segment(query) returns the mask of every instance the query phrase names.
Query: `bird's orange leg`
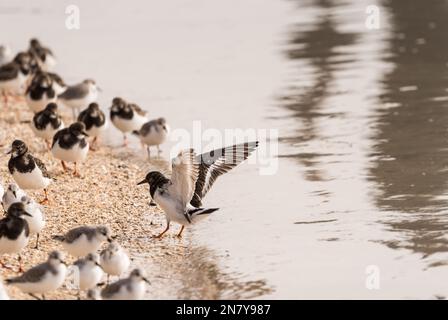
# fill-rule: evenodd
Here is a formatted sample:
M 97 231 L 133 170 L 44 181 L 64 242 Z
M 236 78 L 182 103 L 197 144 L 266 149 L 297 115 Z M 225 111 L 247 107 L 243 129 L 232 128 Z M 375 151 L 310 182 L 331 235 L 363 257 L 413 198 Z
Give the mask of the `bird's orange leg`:
M 92 143 L 89 148 L 92 151 L 96 151 L 98 150 L 97 145 L 97 137 L 93 137 L 95 138 L 92 141 Z
M 182 238 L 182 233 L 185 227 L 186 226 L 182 225 L 181 229 L 177 235 L 178 238 Z
M 76 177 L 80 177 L 81 176 L 77 169 L 77 162 L 75 162 L 74 165 L 74 171 L 73 175 Z
M 61 159 L 62 168 L 63 166 L 64 173 L 67 173 L 69 171 L 65 162 L 66 161 L 62 161 Z
M 167 225 L 164 231 L 158 235 L 153 237 L 153 238 L 160 239 L 162 238 L 165 233 L 169 230 L 170 224 L 171 223 L 167 222 Z
M 43 200 L 39 201 L 40 204 L 49 204 L 49 199 L 47 189 L 44 189 L 44 194 L 45 196 Z

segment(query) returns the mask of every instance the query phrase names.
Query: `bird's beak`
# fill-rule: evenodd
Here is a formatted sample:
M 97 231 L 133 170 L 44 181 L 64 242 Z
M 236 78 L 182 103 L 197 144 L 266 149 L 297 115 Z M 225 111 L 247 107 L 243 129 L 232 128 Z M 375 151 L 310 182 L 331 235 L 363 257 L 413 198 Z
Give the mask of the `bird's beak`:
M 12 191 L 13 194 L 16 199 L 16 192 L 14 191 Z
M 32 217 L 32 215 L 25 211 L 24 211 L 23 215 L 29 216 Z
M 95 265 L 102 269 L 103 269 L 101 265 L 97 262 L 95 262 Z
M 7 154 L 11 154 L 12 152 L 12 148 L 10 149 L 5 153 Z
M 151 283 L 148 279 L 144 277 L 143 280 L 144 281 L 148 284 L 151 285 Z
M 82 134 L 88 137 L 90 136 L 84 131 L 82 131 Z
M 141 185 L 147 183 L 146 177 L 145 179 L 138 183 L 137 185 Z
M 113 238 L 112 237 L 108 237 L 107 240 L 110 244 L 113 240 Z
M 60 262 L 61 263 L 67 266 L 67 265 L 65 261 L 61 259 Z

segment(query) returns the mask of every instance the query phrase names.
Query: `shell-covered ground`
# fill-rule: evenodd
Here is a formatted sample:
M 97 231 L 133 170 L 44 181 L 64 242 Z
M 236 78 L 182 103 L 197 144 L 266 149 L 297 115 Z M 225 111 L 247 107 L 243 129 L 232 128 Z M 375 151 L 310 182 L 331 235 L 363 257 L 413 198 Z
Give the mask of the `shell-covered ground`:
M 182 287 L 184 282 L 182 269 L 184 265 L 185 258 L 189 255 L 188 232 L 184 232 L 184 238 L 179 239 L 175 236 L 180 227 L 174 226 L 168 235 L 160 240 L 150 238 L 164 229 L 165 219 L 163 214 L 158 208 L 149 206 L 149 194 L 147 186 L 136 186 L 137 182 L 141 180 L 152 166 L 167 166 L 166 160 L 160 159 L 148 161 L 143 152 L 137 153 L 123 147 L 114 147 L 102 145 L 98 151 L 90 151 L 87 159 L 80 168 L 81 177 L 75 177 L 70 173 L 64 173 L 61 165 L 46 148 L 45 142 L 33 134 L 29 122 L 33 115 L 22 101 L 6 107 L 2 103 L 2 111 L 0 115 L 0 135 L 1 139 L 0 168 L 1 182 L 6 189 L 7 184 L 14 181 L 6 168 L 9 156 L 5 154 L 14 139 L 20 139 L 26 142 L 31 153 L 43 161 L 54 180 L 49 188 L 50 204 L 43 207 L 46 217 L 46 226 L 41 235 L 39 249 L 34 249 L 35 236 L 31 237 L 29 244 L 21 253 L 25 270 L 45 260 L 50 251 L 56 249 L 63 251 L 62 246 L 52 239 L 53 235 L 62 234 L 75 226 L 104 224 L 110 226 L 119 243 L 127 250 L 132 260 L 132 266 L 143 267 L 152 283 L 148 288 L 147 298 L 176 298 L 182 296 L 180 287 L 176 287 L 176 283 Z M 46 295 L 46 299 L 77 299 L 77 291 L 69 284 L 60 289 Z M 16 255 L 2 255 L 2 260 L 14 269 L 1 269 L 1 275 L 3 279 L 17 275 L 18 264 Z M 32 298 L 13 287 L 6 287 L 11 299 L 28 299 Z M 44 194 L 39 191 L 27 192 L 36 200 L 40 200 Z M 214 290 L 207 290 L 207 294 L 200 297 L 215 298 Z M 73 262 L 74 258 L 66 254 L 66 262 Z M 64 123 L 71 123 L 68 114 L 64 116 Z

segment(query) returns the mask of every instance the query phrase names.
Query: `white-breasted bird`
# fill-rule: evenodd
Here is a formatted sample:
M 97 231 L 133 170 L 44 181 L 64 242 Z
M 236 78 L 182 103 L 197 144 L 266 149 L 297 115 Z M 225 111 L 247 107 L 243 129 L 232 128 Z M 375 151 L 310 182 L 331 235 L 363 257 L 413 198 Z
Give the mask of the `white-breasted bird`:
M 144 276 L 143 272 L 139 269 L 134 269 L 129 276 L 129 277 L 115 282 L 106 286 L 101 292 L 101 296 L 102 300 L 139 300 L 143 299 L 145 291 L 145 283 L 150 284 L 149 280 Z
M 9 206 L 6 217 L 0 220 L 0 255 L 5 254 L 18 254 L 19 270 L 22 270 L 22 263 L 20 253 L 27 245 L 29 241 L 29 227 L 27 221 L 23 218 L 29 215 L 20 201 Z M 0 266 L 7 267 L 0 259 Z
M 78 283 L 77 283 L 79 291 L 78 293 L 80 298 L 81 291 L 89 290 L 95 288 L 100 282 L 104 274 L 104 273 L 99 262 L 99 255 L 95 253 L 90 253 L 84 258 L 76 260 L 73 265 L 78 268 L 77 280 L 78 278 Z
M 130 260 L 128 255 L 124 249 L 116 241 L 112 241 L 100 254 L 100 263 L 104 271 L 109 275 L 116 276 L 120 276 L 127 271 L 130 265 Z
M 36 234 L 36 242 L 35 249 L 39 249 L 39 238 L 41 232 L 45 226 L 45 217 L 43 212 L 43 208 L 38 203 L 28 196 L 22 196 L 21 201 L 24 205 L 25 211 L 31 216 L 24 216 L 24 218 L 28 223 L 30 234 Z
M 147 112 L 142 110 L 137 104 L 127 102 L 121 98 L 117 97 L 112 100 L 112 105 L 110 108 L 110 117 L 111 121 L 115 127 L 123 133 L 124 146 L 128 146 L 127 133 L 135 130 L 139 130 L 144 123 L 148 121 L 147 116 Z
M 110 228 L 106 226 L 81 226 L 70 230 L 63 236 L 59 235 L 53 236 L 53 239 L 60 241 L 65 250 L 71 255 L 77 257 L 82 257 L 88 255 L 88 254 L 97 252 L 105 241 L 111 242 L 113 240 L 112 237 Z
M 170 180 L 161 173 L 157 171 L 149 172 L 144 179 L 138 185 L 148 183 L 151 197 L 162 209 L 166 215 L 167 225 L 165 230 L 155 238 L 160 238 L 169 230 L 170 222 L 175 221 L 183 226 L 177 236 L 180 237 L 185 227 L 199 221 L 201 217 L 205 217 L 219 208 L 201 208 L 203 198 L 210 189 L 219 176 L 229 171 L 248 158 L 251 153 L 258 147 L 258 141 L 254 142 L 244 143 L 231 146 L 216 150 L 196 156 L 193 149 L 185 150 L 179 153 L 177 157 L 172 160 L 172 174 Z
M 75 122 L 68 127 L 60 130 L 54 135 L 51 150 L 52 155 L 57 159 L 60 159 L 65 173 L 68 169 L 65 162 L 74 162 L 74 175 L 79 176 L 77 168 L 77 164 L 84 161 L 86 159 L 89 149 L 89 144 L 85 138 L 89 136 L 85 131 L 85 125 L 81 122 Z
M 71 86 L 67 86 L 66 90 L 58 96 L 58 100 L 68 107 L 72 109 L 73 121 L 76 121 L 77 116 L 81 110 L 87 107 L 91 103 L 97 101 L 99 88 L 93 79 L 87 79 L 82 82 Z
M 31 127 L 35 135 L 45 140 L 48 149 L 51 150 L 51 142 L 56 132 L 64 128 L 64 124 L 61 117 L 58 113 L 58 107 L 56 103 L 49 103 L 43 111 L 38 112 L 33 116 L 33 120 L 31 122 Z
M 7 154 L 11 153 L 11 157 L 8 163 L 8 169 L 15 181 L 19 187 L 26 190 L 31 189 L 43 189 L 45 197 L 40 203 L 48 203 L 49 199 L 48 198 L 47 188 L 52 181 L 44 163 L 38 158 L 30 154 L 27 145 L 20 140 L 13 141 L 11 149 Z
M 152 120 L 143 124 L 140 130 L 133 131 L 133 134 L 137 136 L 140 140 L 143 145 L 146 145 L 148 156 L 150 158 L 150 146 L 157 146 L 158 153 L 162 152 L 160 151 L 160 145 L 165 142 L 169 134 L 170 129 L 166 122 L 165 118 L 157 118 L 159 119 Z
M 99 136 L 107 129 L 107 123 L 105 115 L 97 103 L 94 102 L 89 105 L 87 109 L 83 110 L 78 117 L 78 121 L 84 123 L 88 136 L 93 138 L 91 146 L 91 149 L 94 150 Z
M 41 294 L 43 299 L 45 299 L 45 294 L 56 290 L 62 286 L 65 280 L 67 269 L 61 253 L 57 251 L 54 251 L 49 254 L 47 261 L 33 267 L 18 277 L 11 278 L 6 280 L 6 284 L 15 286 L 23 292 L 30 294 L 33 298 L 39 299 L 35 294 Z
M 20 202 L 22 197 L 26 195 L 25 191 L 24 191 L 18 187 L 16 183 L 12 183 L 8 185 L 6 192 L 5 191 L 2 198 L 2 202 L 4 210 L 5 211 L 7 211 L 9 207 L 12 203 L 19 202 Z

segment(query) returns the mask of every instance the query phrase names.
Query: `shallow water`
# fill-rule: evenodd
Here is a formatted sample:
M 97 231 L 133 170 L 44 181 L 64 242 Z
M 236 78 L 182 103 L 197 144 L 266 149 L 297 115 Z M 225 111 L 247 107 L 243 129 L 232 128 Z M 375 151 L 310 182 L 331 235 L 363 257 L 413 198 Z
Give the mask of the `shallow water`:
M 57 70 L 71 83 L 89 77 L 95 78 L 104 90 L 99 102 L 106 108 L 114 96 L 121 96 L 137 102 L 149 111 L 152 117 L 165 116 L 173 128 L 193 129 L 193 121 L 201 120 L 202 128 L 238 128 L 279 129 L 278 172 L 273 175 L 260 175 L 257 165 L 244 164 L 227 176 L 220 178 L 206 198 L 206 205 L 221 207 L 220 211 L 192 229 L 193 237 L 185 272 L 178 277 L 174 297 L 191 298 L 431 298 L 448 295 L 448 289 L 443 280 L 448 274 L 447 240 L 447 150 L 448 86 L 443 82 L 448 78 L 447 5 L 445 1 L 333 1 L 253 0 L 235 1 L 175 0 L 162 2 L 143 2 L 77 1 L 81 10 L 81 28 L 78 32 L 65 29 L 65 6 L 70 2 L 36 1 L 26 2 L 7 0 L 0 3 L 0 26 L 2 37 L 16 49 L 24 48 L 29 37 L 37 36 L 53 48 L 60 60 Z M 369 30 L 364 27 L 366 6 L 377 3 L 381 8 L 381 29 Z M 379 289 L 367 289 L 369 266 L 379 271 Z M 109 142 L 118 145 L 121 137 L 111 128 Z M 176 142 L 172 141 L 164 147 L 164 158 Z

